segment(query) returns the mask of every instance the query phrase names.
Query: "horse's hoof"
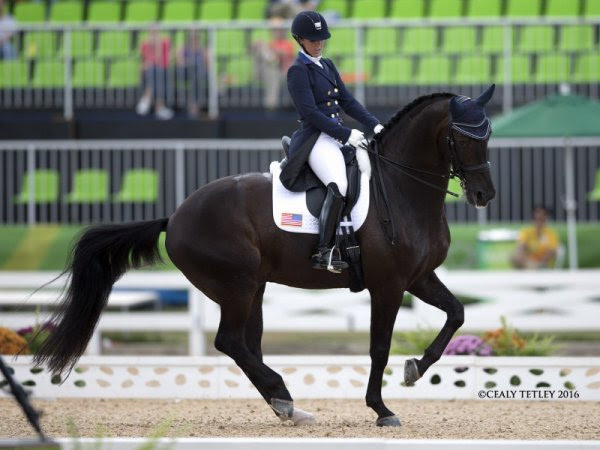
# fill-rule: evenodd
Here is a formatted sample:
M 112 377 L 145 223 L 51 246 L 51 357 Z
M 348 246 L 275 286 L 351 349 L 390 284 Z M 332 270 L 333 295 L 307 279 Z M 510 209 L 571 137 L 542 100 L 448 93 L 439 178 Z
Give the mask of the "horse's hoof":
M 412 359 L 406 360 L 404 370 L 404 379 L 405 385 L 410 386 L 414 385 L 417 380 L 421 378 L 418 368 L 416 359 Z
M 295 426 L 306 426 L 315 424 L 316 420 L 314 415 L 310 413 L 294 407 L 293 413 L 291 419 Z
M 397 427 L 401 426 L 401 424 L 399 418 L 395 415 L 386 417 L 381 418 L 377 418 L 376 425 L 382 427 L 386 426 L 391 427 Z
M 281 399 L 271 398 L 271 407 L 276 414 L 280 419 L 284 421 L 292 418 L 293 412 L 294 412 L 293 401 L 290 401 Z

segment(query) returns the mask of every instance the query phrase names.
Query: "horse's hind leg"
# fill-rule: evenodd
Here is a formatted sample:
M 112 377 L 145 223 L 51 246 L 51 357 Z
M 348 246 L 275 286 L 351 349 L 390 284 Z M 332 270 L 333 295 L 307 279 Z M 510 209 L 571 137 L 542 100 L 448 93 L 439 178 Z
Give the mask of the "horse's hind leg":
M 464 322 L 464 307 L 439 279 L 433 271 L 432 273 L 418 281 L 410 287 L 409 291 L 423 301 L 444 311 L 447 315 L 447 319 L 443 327 L 429 347 L 425 350 L 423 358 L 419 360 L 415 359 L 407 360 L 405 366 L 405 384 L 410 385 L 420 378 L 431 365 L 438 361 L 453 335 L 461 327 Z

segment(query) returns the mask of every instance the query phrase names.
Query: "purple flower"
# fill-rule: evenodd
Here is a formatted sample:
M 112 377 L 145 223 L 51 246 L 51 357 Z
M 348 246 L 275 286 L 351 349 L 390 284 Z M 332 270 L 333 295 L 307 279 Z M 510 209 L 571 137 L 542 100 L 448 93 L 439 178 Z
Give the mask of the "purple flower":
M 27 328 L 22 328 L 17 331 L 18 334 L 22 336 L 33 332 L 33 327 L 25 327 Z
M 492 353 L 492 348 L 479 337 L 472 335 L 464 335 L 453 338 L 450 342 L 442 354 L 449 355 L 469 355 L 490 356 Z

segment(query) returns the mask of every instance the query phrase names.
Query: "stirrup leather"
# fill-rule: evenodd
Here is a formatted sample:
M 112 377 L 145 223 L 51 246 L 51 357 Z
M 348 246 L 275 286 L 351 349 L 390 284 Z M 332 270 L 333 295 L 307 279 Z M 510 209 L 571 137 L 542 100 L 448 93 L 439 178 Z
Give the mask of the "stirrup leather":
M 319 219 L 319 243 L 316 253 L 311 257 L 313 268 L 320 269 L 326 269 L 334 273 L 339 273 L 350 266 L 342 260 L 340 252 L 336 245 L 336 233 L 339 225 L 341 213 L 344 205 L 344 199 L 335 183 L 330 183 L 327 187 L 327 194 L 321 212 Z

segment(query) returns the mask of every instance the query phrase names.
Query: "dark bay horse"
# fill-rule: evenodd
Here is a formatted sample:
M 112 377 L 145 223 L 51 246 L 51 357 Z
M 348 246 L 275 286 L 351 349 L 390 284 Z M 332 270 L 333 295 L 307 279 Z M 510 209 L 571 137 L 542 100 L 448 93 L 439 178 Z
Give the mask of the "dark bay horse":
M 262 300 L 266 282 L 274 282 L 299 288 L 316 289 L 349 287 L 348 275 L 314 270 L 309 261 L 318 236 L 287 233 L 277 228 L 272 217 L 272 183 L 268 174 L 249 174 L 219 179 L 200 188 L 182 203 L 171 217 L 129 224 L 96 226 L 86 230 L 73 249 L 68 288 L 53 318 L 57 328 L 35 356 L 35 363 L 46 364 L 55 374 L 71 369 L 86 347 L 113 285 L 128 269 L 154 263 L 159 259 L 157 245 L 159 234 L 165 230 L 168 255 L 194 286 L 220 305 L 221 317 L 214 346 L 234 360 L 281 419 L 296 419 L 292 398 L 281 376 L 264 364 L 261 346 L 263 329 Z M 494 93 L 492 86 L 477 99 L 447 94 L 435 94 L 418 98 L 395 115 L 377 139 L 381 161 L 372 160 L 377 170 L 371 181 L 371 203 L 367 219 L 359 231 L 365 282 L 371 296 L 370 353 L 372 364 L 365 402 L 378 414 L 377 426 L 397 426 L 401 422 L 384 404 L 381 394 L 383 372 L 387 363 L 394 323 L 405 291 L 446 312 L 448 319 L 421 359 L 408 359 L 405 368 L 405 382 L 412 385 L 439 358 L 452 336 L 463 323 L 463 306 L 439 280 L 434 271 L 446 258 L 451 238 L 444 211 L 445 192 L 451 168 L 461 178 L 468 203 L 484 207 L 495 195 L 487 158 L 487 142 L 491 128 L 483 107 Z M 373 202 L 377 178 L 386 187 L 389 201 L 386 215 L 396 223 L 397 238 L 393 245 L 389 242 Z M 307 418 L 303 411 L 299 419 Z

